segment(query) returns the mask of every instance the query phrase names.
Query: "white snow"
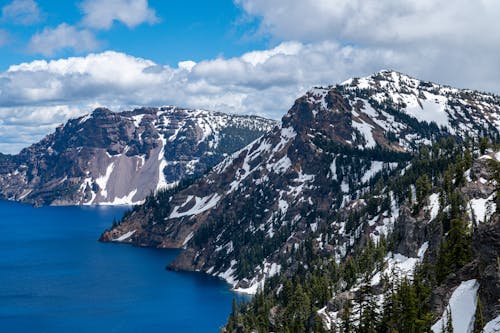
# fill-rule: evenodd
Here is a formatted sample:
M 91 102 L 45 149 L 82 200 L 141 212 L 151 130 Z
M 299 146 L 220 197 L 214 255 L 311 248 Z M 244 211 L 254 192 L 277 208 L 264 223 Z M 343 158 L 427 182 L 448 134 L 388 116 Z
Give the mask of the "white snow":
M 184 246 L 191 240 L 194 235 L 194 232 L 193 231 L 189 233 L 184 240 L 182 246 Z
M 371 164 L 370 169 L 367 170 L 363 176 L 361 180 L 362 183 L 366 183 L 367 182 L 374 176 L 383 169 L 384 162 L 378 161 L 373 161 Z
M 112 164 L 109 164 L 104 175 L 101 176 L 96 179 L 95 180 L 101 190 L 100 192 L 103 197 L 106 198 L 107 196 L 107 192 L 106 187 L 112 172 L 114 168 L 114 162 L 110 163 Z
M 483 333 L 499 333 L 500 331 L 500 315 L 495 318 L 487 323 L 483 329 Z
M 231 260 L 230 267 L 224 272 L 218 274 L 218 276 L 225 280 L 226 281 L 230 284 L 234 286 L 236 283 L 237 282 L 233 275 L 236 270 L 237 269 L 233 268 L 237 263 L 237 261 L 235 260 Z
M 330 165 L 331 179 L 336 180 L 337 178 L 336 163 L 336 159 L 335 157 Z
M 184 204 L 180 206 L 176 206 L 173 210 L 169 217 L 169 219 L 192 215 L 197 215 L 210 209 L 216 206 L 221 197 L 218 193 L 213 194 L 213 195 L 201 198 L 196 196 L 191 198 L 191 199 Z M 183 208 L 186 204 L 190 202 L 192 198 L 194 198 L 195 202 L 192 208 L 184 212 L 179 212 L 179 209 Z
M 353 120 L 352 124 L 364 137 L 366 141 L 366 148 L 372 148 L 376 146 L 376 142 L 373 136 L 372 132 L 373 126 L 363 121 L 359 122 Z
M 142 120 L 144 116 L 144 114 L 139 114 L 141 115 L 132 116 L 132 118 L 134 122 L 135 127 L 139 127 Z
M 478 223 L 486 222 L 489 218 L 496 210 L 496 204 L 494 200 L 494 193 L 489 196 L 489 197 L 484 199 L 482 198 L 474 199 L 470 200 L 470 209 Z
M 133 198 L 137 192 L 137 189 L 133 189 L 129 194 L 125 195 L 122 197 L 116 197 L 112 200 L 114 201 L 102 202 L 98 203 L 98 205 L 106 206 L 107 205 L 133 205 L 140 204 L 144 202 L 144 200 L 140 201 L 133 201 Z
M 166 166 L 167 166 L 167 162 L 164 157 L 164 153 L 166 144 L 167 144 L 167 140 L 161 135 L 160 134 L 160 139 L 162 143 L 162 146 L 158 155 L 158 161 L 160 161 L 159 165 L 158 178 L 158 182 L 156 187 L 156 191 L 166 188 L 169 186 L 165 178 L 164 171 L 163 171 Z
M 430 221 L 434 220 L 437 216 L 439 212 L 440 205 L 439 200 L 439 195 L 438 193 L 434 193 L 429 196 L 429 203 L 428 210 L 430 213 Z
M 416 264 L 422 260 L 429 245 L 428 242 L 422 244 L 417 253 L 418 257 L 417 258 L 411 257 L 407 257 L 401 254 L 397 253 L 393 254 L 390 251 L 385 258 L 387 264 L 384 270 L 378 272 L 372 277 L 371 281 L 371 285 L 375 285 L 379 284 L 382 276 L 385 275 L 390 275 L 392 271 L 400 277 L 407 277 L 411 278 L 413 274 Z
M 286 155 L 285 155 L 272 166 L 272 170 L 277 173 L 283 173 L 287 171 L 292 165 L 292 163 L 288 156 Z
M 78 123 L 79 125 L 84 123 L 88 120 L 92 118 L 92 114 L 86 114 L 86 115 L 82 117 Z
M 22 200 L 32 192 L 32 189 L 28 189 L 30 190 L 24 190 L 22 194 L 19 196 L 18 200 Z
M 233 291 L 234 291 L 251 295 L 255 295 L 260 287 L 261 290 L 264 286 L 266 278 L 269 278 L 277 274 L 281 271 L 281 265 L 274 263 L 268 263 L 267 260 L 264 264 L 264 268 L 262 272 L 262 278 L 260 279 L 255 278 L 250 282 L 250 286 L 247 288 L 234 288 Z
M 472 279 L 461 283 L 454 291 L 449 301 L 449 308 L 451 312 L 453 328 L 454 333 L 472 333 L 474 322 L 477 300 L 477 292 L 480 284 L 474 279 Z M 442 327 L 446 325 L 447 320 L 447 312 L 446 309 L 443 313 L 442 318 L 437 321 L 431 328 L 434 333 L 442 333 Z
M 121 236 L 115 239 L 113 239 L 113 241 L 120 242 L 121 242 L 131 237 L 136 231 L 137 230 L 131 230 L 133 231 L 129 231 Z
M 446 109 L 447 98 L 443 96 L 434 95 L 427 92 L 423 92 L 426 98 L 427 99 L 419 99 L 413 95 L 404 95 L 408 97 L 403 101 L 408 105 L 403 111 L 420 121 L 433 122 L 440 126 L 450 127 L 448 116 Z

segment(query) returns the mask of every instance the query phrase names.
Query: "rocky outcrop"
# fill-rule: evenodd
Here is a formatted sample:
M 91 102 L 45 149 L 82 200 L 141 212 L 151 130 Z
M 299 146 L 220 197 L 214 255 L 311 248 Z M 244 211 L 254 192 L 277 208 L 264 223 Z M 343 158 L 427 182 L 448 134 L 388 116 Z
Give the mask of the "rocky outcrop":
M 103 233 L 102 240 L 115 239 L 133 230 L 137 232 L 126 240 L 131 244 L 170 247 L 181 247 L 185 250 L 171 266 L 175 269 L 198 270 L 222 277 L 238 288 L 238 281 L 255 286 L 263 275 L 276 274 L 270 267 L 276 264 L 314 232 L 326 229 L 331 236 L 318 251 L 328 251 L 337 259 L 343 258 L 371 233 L 381 235 L 390 230 L 398 218 L 407 219 L 409 223 L 398 231 L 405 242 L 400 244 L 400 250 L 410 255 L 416 255 L 422 240 L 427 234 L 409 214 L 400 214 L 400 208 L 393 197 L 365 199 L 363 194 L 375 187 L 378 179 L 401 173 L 409 158 L 419 146 L 453 135 L 459 141 L 467 138 L 478 138 L 486 134 L 497 137 L 500 129 L 500 99 L 494 95 L 452 88 L 414 79 L 396 72 L 383 71 L 366 78 L 349 80 L 340 85 L 313 89 L 298 99 L 282 120 L 282 125 L 224 160 L 206 175 L 189 186 L 175 189 L 156 201 L 162 204 L 147 203 L 134 211 L 135 216 L 127 216 L 119 225 Z M 369 215 L 353 218 L 349 212 L 355 205 L 372 207 L 373 214 L 383 206 L 386 215 Z M 369 221 L 368 226 L 359 227 L 359 221 Z
M 389 236 L 390 252 L 383 257 L 380 266 L 363 277 L 377 296 L 381 296 L 386 275 L 411 276 L 418 263 L 436 264 L 440 246 L 446 234 L 440 215 L 451 207 L 441 207 L 439 184 L 450 164 L 465 165 L 463 161 L 454 160 L 453 155 L 462 157 L 465 139 L 477 142 L 484 134 L 497 141 L 500 128 L 500 100 L 497 96 L 447 87 L 419 81 L 395 72 L 383 71 L 367 78 L 350 80 L 338 86 L 313 89 L 298 99 L 282 120 L 283 124 L 227 158 L 200 179 L 159 194 L 137 207 L 118 224 L 103 233 L 102 241 L 123 241 L 134 245 L 183 248 L 181 254 L 169 267 L 173 269 L 202 271 L 224 279 L 239 291 L 254 293 L 275 275 L 286 276 L 290 281 L 300 272 L 307 272 L 314 258 L 322 258 L 325 266 L 332 262 L 343 263 L 346 258 L 355 258 L 367 245 Z M 454 189 L 462 194 L 465 201 L 460 214 L 475 230 L 475 259 L 452 274 L 434 290 L 432 304 L 434 315 L 440 315 L 457 286 L 468 280 L 477 280 L 488 320 L 498 313 L 493 302 L 499 291 L 493 282 L 496 272 L 492 255 L 497 249 L 495 231 L 488 228 L 498 222 L 494 207 L 497 185 L 486 160 L 500 160 L 500 154 L 490 153 L 474 160 L 472 167 L 463 174 L 466 186 Z M 360 279 L 352 278 L 350 282 L 342 280 L 334 287 L 341 292 L 328 303 L 322 303 L 321 318 L 332 328 L 338 323 L 339 307 L 360 293 Z M 433 181 L 424 197 L 417 195 L 416 180 L 424 174 Z M 440 140 L 441 145 L 433 148 L 416 153 L 421 146 Z M 458 175 L 461 168 L 451 171 Z M 483 250 L 480 243 L 489 244 Z M 272 290 L 278 294 L 279 285 Z
M 24 149 L 16 156 L 0 155 L 0 198 L 28 202 L 37 205 L 112 204 L 130 204 L 143 202 L 146 196 L 162 188 L 166 188 L 187 177 L 195 177 L 202 174 L 229 154 L 251 142 L 274 127 L 274 121 L 252 116 L 238 116 L 200 110 L 190 110 L 173 107 L 144 108 L 116 113 L 100 107 L 89 115 L 70 120 L 38 143 Z

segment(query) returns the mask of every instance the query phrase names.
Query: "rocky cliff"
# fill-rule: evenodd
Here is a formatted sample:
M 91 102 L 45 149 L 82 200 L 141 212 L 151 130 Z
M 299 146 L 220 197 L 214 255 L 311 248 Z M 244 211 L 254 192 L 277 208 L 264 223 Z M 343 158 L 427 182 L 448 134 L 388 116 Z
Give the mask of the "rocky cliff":
M 500 127 L 500 97 L 491 94 L 462 90 L 421 81 L 393 71 L 382 71 L 369 77 L 349 80 L 339 85 L 313 89 L 298 99 L 282 120 L 282 124 L 226 159 L 200 179 L 161 193 L 128 213 L 120 224 L 103 233 L 101 241 L 120 241 L 142 246 L 175 247 L 184 249 L 169 268 L 201 271 L 223 278 L 240 291 L 254 293 L 272 280 L 268 293 L 278 295 L 286 280 L 307 272 L 326 270 L 333 263 L 344 265 L 347 258 L 358 257 L 370 239 L 375 243 L 386 237 L 393 237 L 391 253 L 382 255 L 388 268 L 398 267 L 408 274 L 426 256 L 437 258 L 440 244 L 449 230 L 451 221 L 429 223 L 451 209 L 453 218 L 466 219 L 468 224 L 496 223 L 496 182 L 480 161 L 470 165 L 471 154 L 477 157 L 480 138 L 484 142 L 498 142 Z M 439 187 L 453 187 L 446 178 L 461 176 L 460 183 L 454 179 L 451 184 L 469 183 L 459 201 L 454 193 L 440 201 Z M 442 311 L 458 281 L 450 282 L 442 277 L 445 292 L 440 306 L 437 301 L 432 304 L 434 313 Z M 325 327 L 337 325 L 339 309 L 323 307 L 321 314 Z M 355 272 L 350 282 L 340 280 L 338 292 L 348 292 L 357 285 Z M 497 313 L 490 298 L 487 306 L 488 320 Z M 483 276 L 463 274 L 462 278 L 470 278 L 484 286 Z M 325 297 L 314 305 L 319 308 L 325 306 Z M 446 166 L 456 163 L 461 166 L 449 171 Z M 325 260 L 317 267 L 313 266 L 318 258 Z M 281 312 L 279 306 L 273 310 L 276 315 Z M 270 323 L 267 329 L 280 329 Z M 269 314 L 269 321 L 278 320 Z M 469 161 L 464 167 L 461 159 Z M 482 158 L 495 159 L 497 155 Z
M 238 116 L 200 110 L 190 110 L 173 107 L 142 108 L 131 111 L 115 112 L 102 108 L 97 109 L 92 113 L 79 118 L 70 120 L 39 142 L 23 150 L 17 155 L 0 155 L 0 198 L 32 203 L 37 205 L 110 204 L 131 204 L 143 202 L 147 195 L 160 189 L 172 186 L 185 177 L 195 177 L 205 172 L 225 157 L 254 140 L 274 127 L 274 121 L 252 116 Z

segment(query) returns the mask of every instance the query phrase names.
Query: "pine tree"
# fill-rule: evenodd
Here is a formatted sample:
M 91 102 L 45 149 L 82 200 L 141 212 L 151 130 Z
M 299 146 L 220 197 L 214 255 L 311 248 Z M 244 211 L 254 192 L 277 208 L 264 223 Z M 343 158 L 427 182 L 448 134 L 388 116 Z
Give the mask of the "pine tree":
M 445 333 L 453 333 L 454 329 L 453 328 L 453 324 L 451 308 L 449 306 L 447 309 L 447 317 L 446 326 L 444 332 Z
M 237 328 L 238 322 L 238 310 L 236 302 L 236 300 L 233 296 L 232 305 L 232 311 L 230 315 L 228 325 L 227 325 L 229 332 L 231 332 Z
M 426 196 L 430 194 L 432 187 L 432 185 L 429 178 L 426 174 L 424 174 L 417 179 L 416 184 L 416 199 L 419 206 L 423 206 L 423 201 Z
M 484 155 L 488 146 L 489 141 L 487 137 L 484 137 L 480 140 L 479 147 L 481 155 Z
M 352 302 L 349 298 L 343 310 L 341 318 L 342 322 L 341 328 L 340 331 L 342 333 L 350 333 L 354 332 L 354 327 L 353 327 L 351 315 L 352 315 Z
M 482 333 L 485 325 L 485 321 L 483 313 L 483 307 L 480 298 L 479 294 L 477 298 L 476 312 L 475 314 L 474 333 Z

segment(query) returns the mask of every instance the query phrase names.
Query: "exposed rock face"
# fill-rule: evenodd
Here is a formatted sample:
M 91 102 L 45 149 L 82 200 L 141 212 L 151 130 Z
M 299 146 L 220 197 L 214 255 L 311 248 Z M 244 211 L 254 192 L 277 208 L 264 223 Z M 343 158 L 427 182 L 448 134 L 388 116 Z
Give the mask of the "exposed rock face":
M 27 202 L 39 205 L 106 204 L 129 204 L 142 202 L 151 192 L 174 185 L 181 179 L 202 174 L 229 154 L 251 142 L 275 126 L 274 121 L 252 116 L 239 116 L 199 110 L 189 110 L 172 107 L 159 108 L 144 108 L 118 113 L 102 108 L 96 109 L 92 114 L 68 121 L 38 143 L 24 149 L 17 155 L 0 155 L 0 198 Z
M 341 85 L 314 89 L 298 99 L 282 121 L 282 125 L 223 161 L 204 177 L 193 184 L 176 190 L 166 195 L 159 209 L 147 204 L 138 208 L 118 226 L 104 233 L 101 240 L 113 240 L 133 230 L 134 234 L 125 240 L 136 245 L 168 247 L 184 247 L 184 251 L 172 265 L 174 269 L 200 270 L 222 277 L 234 284 L 244 279 L 254 286 L 262 275 L 275 275 L 277 268 L 272 266 L 286 252 L 302 243 L 306 236 L 320 228 L 327 228 L 335 237 L 334 255 L 338 258 L 344 257 L 356 240 L 366 238 L 366 232 L 379 234 L 391 227 L 399 216 L 399 207 L 389 200 L 389 214 L 370 221 L 368 227 L 353 229 L 352 224 L 340 218 L 337 223 L 327 223 L 353 207 L 368 205 L 361 195 L 383 175 L 390 175 L 403 166 L 409 155 L 421 145 L 452 135 L 460 140 L 467 137 L 478 138 L 486 133 L 498 138 L 500 126 L 500 97 L 467 90 L 461 90 L 420 81 L 395 72 L 383 71 L 367 78 L 349 80 Z M 402 245 L 401 250 L 415 255 L 423 235 L 419 233 Z M 409 225 L 402 235 L 412 234 L 418 227 Z
M 415 209 L 414 185 L 406 183 L 403 195 L 389 191 L 377 196 L 368 195 L 377 186 L 399 181 L 398 176 L 416 172 L 417 166 L 407 162 L 420 146 L 454 135 L 459 142 L 469 138 L 476 140 L 485 135 L 498 139 L 500 128 L 500 98 L 493 95 L 441 86 L 416 80 L 395 72 L 384 71 L 367 78 L 350 80 L 338 86 L 314 89 L 298 99 L 282 120 L 282 124 L 226 159 L 200 179 L 164 193 L 136 208 L 118 225 L 103 233 L 101 241 L 124 241 L 134 245 L 183 248 L 182 254 L 170 265 L 171 269 L 198 270 L 223 278 L 239 290 L 252 293 L 268 278 L 277 274 L 293 277 L 294 272 L 304 268 L 303 263 L 294 260 L 292 254 L 300 248 L 309 247 L 314 254 L 339 262 L 357 250 L 361 244 L 391 234 L 394 238 L 394 258 L 388 253 L 386 269 L 397 268 L 408 274 L 426 256 L 435 257 L 442 239 L 441 223 L 433 223 L 441 210 L 438 193 L 428 194 Z M 499 295 L 497 287 L 483 286 L 498 275 L 492 260 L 496 246 L 481 251 L 479 243 L 493 243 L 496 238 L 485 233 L 476 244 L 478 256 L 476 265 L 467 265 L 435 291 L 434 309 L 437 314 L 447 303 L 454 287 L 468 279 L 479 279 L 479 293 L 484 296 L 488 320 L 498 313 L 494 308 L 494 297 Z M 483 160 L 474 161 L 468 175 L 467 184 L 462 190 L 470 207 L 470 224 L 481 227 L 498 224 L 498 216 L 484 207 L 493 207 L 497 185 Z M 338 320 L 336 310 L 353 294 L 347 291 L 321 311 L 323 318 L 332 325 Z M 381 282 L 380 273 L 377 281 L 372 282 L 375 290 Z M 487 158 L 500 159 L 499 154 Z

